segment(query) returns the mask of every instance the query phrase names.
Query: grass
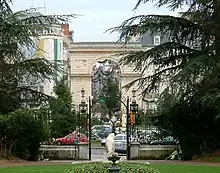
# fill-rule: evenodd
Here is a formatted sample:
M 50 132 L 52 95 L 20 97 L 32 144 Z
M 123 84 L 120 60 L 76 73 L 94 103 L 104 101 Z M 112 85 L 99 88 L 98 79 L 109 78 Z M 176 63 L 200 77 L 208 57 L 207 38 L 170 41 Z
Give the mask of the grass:
M 219 173 L 220 171 L 220 167 L 214 166 L 206 166 L 186 165 L 176 165 L 166 164 L 163 164 L 159 165 L 150 165 L 148 166 L 158 170 L 162 173 Z M 64 173 L 66 169 L 73 167 L 75 165 L 40 165 L 36 166 L 20 166 L 4 168 L 0 168 L 0 172 L 3 173 Z
M 220 167 L 214 166 L 205 166 L 189 165 L 175 165 L 164 164 L 162 165 L 151 165 L 152 168 L 156 169 L 162 173 L 219 173 L 220 171 Z
M 213 156 L 215 157 L 211 157 L 209 161 L 214 162 L 220 162 L 220 156 Z
M 101 147 L 101 142 L 99 141 L 92 140 L 91 142 L 91 146 L 94 147 Z
M 18 166 L 14 167 L 0 168 L 0 173 L 64 173 L 65 170 L 72 167 L 74 165 L 38 165 L 36 166 Z

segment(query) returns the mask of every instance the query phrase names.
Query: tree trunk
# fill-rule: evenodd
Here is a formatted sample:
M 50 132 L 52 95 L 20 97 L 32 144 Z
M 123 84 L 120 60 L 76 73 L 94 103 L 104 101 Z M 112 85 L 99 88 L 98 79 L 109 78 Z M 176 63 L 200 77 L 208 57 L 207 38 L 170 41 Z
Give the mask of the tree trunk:
M 115 125 L 114 121 L 111 120 L 112 118 L 111 110 L 108 111 L 109 118 L 112 124 L 112 133 L 117 134 L 115 133 L 116 129 L 115 131 Z
M 112 122 L 112 133 L 116 134 L 115 122 L 114 121 L 110 121 Z

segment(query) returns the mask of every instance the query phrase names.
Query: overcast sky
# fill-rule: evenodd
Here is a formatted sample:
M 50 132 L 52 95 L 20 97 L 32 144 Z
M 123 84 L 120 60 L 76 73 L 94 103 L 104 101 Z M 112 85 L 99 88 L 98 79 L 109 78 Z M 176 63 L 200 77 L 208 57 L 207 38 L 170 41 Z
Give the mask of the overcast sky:
M 49 14 L 53 13 L 58 14 L 73 14 L 73 13 L 82 15 L 77 18 L 72 20 L 70 24 L 71 30 L 74 30 L 74 41 L 78 42 L 79 41 L 116 41 L 118 37 L 117 33 L 111 35 L 104 32 L 109 28 L 120 25 L 125 19 L 127 19 L 135 14 L 163 14 L 176 15 L 178 12 L 172 12 L 165 8 L 156 8 L 153 3 L 149 3 L 141 6 L 139 8 L 136 12 L 132 11 L 137 1 L 138 0 L 14 0 L 13 10 L 18 11 L 16 10 L 21 10 L 29 8 L 32 6 L 37 7 L 44 7 L 44 4 L 46 4 L 46 13 Z M 43 8 L 40 12 L 44 12 Z

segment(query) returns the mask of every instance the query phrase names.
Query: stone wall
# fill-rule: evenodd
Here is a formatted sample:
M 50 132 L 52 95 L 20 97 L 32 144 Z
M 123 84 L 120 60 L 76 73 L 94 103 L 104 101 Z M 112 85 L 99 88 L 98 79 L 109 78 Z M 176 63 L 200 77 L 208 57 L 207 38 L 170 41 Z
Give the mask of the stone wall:
M 87 160 L 88 158 L 88 143 L 81 143 L 78 145 L 65 146 L 49 145 L 42 145 L 40 148 L 40 156 L 38 156 L 42 159 L 59 160 Z
M 137 142 L 134 142 L 130 144 L 131 148 L 131 159 L 136 159 L 143 160 L 150 159 L 148 160 L 160 159 L 164 159 L 168 157 L 174 150 L 177 147 L 174 145 L 141 145 Z

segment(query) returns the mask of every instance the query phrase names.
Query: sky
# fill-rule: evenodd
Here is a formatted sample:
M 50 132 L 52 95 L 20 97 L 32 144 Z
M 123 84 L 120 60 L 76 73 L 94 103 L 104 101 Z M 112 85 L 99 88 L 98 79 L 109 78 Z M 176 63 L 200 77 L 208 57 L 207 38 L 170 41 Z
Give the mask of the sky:
M 154 3 L 149 3 L 141 5 L 135 12 L 133 9 L 137 1 L 138 0 L 14 0 L 14 3 L 12 7 L 14 11 L 22 10 L 33 7 L 42 7 L 46 6 L 46 9 L 42 8 L 40 11 L 47 14 L 76 14 L 81 15 L 76 18 L 70 21 L 70 29 L 74 31 L 74 42 L 86 42 L 117 41 L 118 37 L 118 33 L 109 34 L 104 32 L 108 29 L 120 25 L 123 21 L 135 15 L 144 14 L 156 14 L 177 15 L 177 12 L 168 11 L 170 10 L 165 7 L 161 8 L 156 8 Z

